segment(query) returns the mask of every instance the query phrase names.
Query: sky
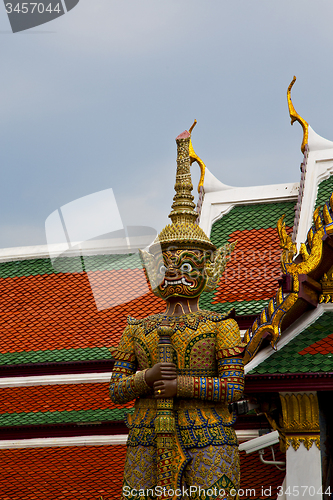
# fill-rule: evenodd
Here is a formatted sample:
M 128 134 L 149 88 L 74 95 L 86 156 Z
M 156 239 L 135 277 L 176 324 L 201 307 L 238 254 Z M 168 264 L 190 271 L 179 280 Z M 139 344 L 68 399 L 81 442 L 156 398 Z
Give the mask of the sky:
M 1 185 L 0 208 L 0 248 L 45 244 L 45 220 L 58 208 L 85 196 L 112 188 L 124 225 L 146 225 L 161 230 L 167 223 L 174 192 L 176 149 L 175 138 L 197 119 L 198 123 L 192 134 L 193 148 L 214 175 L 223 183 L 234 186 L 248 186 L 300 181 L 302 129 L 299 124 L 290 125 L 286 95 L 287 87 L 295 74 L 297 79 L 292 91 L 293 103 L 298 113 L 323 137 L 333 140 L 332 36 L 333 4 L 328 0 L 280 0 L 276 2 L 264 0 L 157 0 L 80 0 L 76 7 L 55 21 L 13 35 L 3 3 L 0 8 L 1 77 L 0 82 L 0 143 Z M 194 180 L 198 180 L 198 166 L 193 164 Z

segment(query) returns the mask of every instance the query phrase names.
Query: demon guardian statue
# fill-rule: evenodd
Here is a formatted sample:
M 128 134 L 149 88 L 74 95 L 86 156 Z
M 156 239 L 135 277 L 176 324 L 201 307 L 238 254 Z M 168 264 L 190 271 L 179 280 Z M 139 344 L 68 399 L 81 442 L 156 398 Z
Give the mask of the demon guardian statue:
M 124 477 L 123 498 L 152 498 L 175 499 L 187 498 L 236 499 L 239 486 L 240 472 L 237 440 L 233 425 L 235 418 L 227 406 L 242 396 L 244 376 L 242 355 L 246 345 L 242 343 L 237 323 L 225 315 L 199 309 L 199 299 L 202 292 L 213 290 L 217 285 L 233 245 L 217 249 L 196 222 L 198 216 L 193 202 L 190 166 L 195 159 L 203 169 L 205 167 L 192 150 L 191 129 L 177 136 L 177 169 L 174 200 L 170 216 L 172 223 L 164 228 L 148 251 L 143 253 L 146 271 L 154 293 L 165 300 L 166 306 L 165 312 L 140 319 L 129 318 L 118 347 L 111 349 L 115 361 L 110 388 L 112 402 L 124 403 L 135 399 L 135 411 L 128 418 L 129 433 Z

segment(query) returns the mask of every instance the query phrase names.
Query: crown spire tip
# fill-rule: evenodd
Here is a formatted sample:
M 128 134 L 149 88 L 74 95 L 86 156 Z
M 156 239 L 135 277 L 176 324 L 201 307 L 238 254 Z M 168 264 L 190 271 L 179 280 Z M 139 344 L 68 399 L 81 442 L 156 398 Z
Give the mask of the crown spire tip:
M 191 134 L 186 130 L 185 131 L 178 135 L 176 139 L 176 141 L 181 139 L 185 139 L 189 138 Z

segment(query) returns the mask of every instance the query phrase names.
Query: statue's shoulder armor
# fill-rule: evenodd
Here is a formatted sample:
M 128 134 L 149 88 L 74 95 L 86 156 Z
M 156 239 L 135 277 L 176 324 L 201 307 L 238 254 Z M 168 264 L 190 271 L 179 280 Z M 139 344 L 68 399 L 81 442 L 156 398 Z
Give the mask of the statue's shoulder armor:
M 153 321 L 157 321 L 160 319 L 160 315 L 158 314 L 154 315 L 151 315 L 144 318 L 138 319 L 131 316 L 128 316 L 127 319 L 127 323 L 130 325 L 140 325 Z
M 127 324 L 131 326 L 138 325 L 143 324 L 141 323 L 145 320 L 141 319 L 137 319 L 133 317 L 129 316 L 127 318 Z
M 225 313 L 220 313 L 204 310 L 202 312 L 204 315 L 206 320 L 211 321 L 216 323 L 229 319 L 234 319 L 233 310 L 229 311 Z
M 137 319 L 128 315 L 127 320 L 128 325 L 133 326 L 138 326 L 144 328 L 144 329 L 146 333 L 152 329 L 159 323 L 161 322 L 161 315 L 157 314 L 155 315 L 151 315 L 141 319 Z

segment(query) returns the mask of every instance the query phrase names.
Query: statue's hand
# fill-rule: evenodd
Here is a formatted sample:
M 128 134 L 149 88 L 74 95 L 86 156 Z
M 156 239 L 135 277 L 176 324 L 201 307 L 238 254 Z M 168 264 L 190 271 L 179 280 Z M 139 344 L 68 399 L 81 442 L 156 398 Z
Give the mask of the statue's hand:
M 156 364 L 151 368 L 146 371 L 145 376 L 146 383 L 153 388 L 154 382 L 162 380 L 171 380 L 176 379 L 177 376 L 176 367 L 174 363 L 161 362 Z
M 171 380 L 160 380 L 155 382 L 154 385 L 154 397 L 158 399 L 165 398 L 170 398 L 176 396 L 177 392 L 177 379 L 173 379 Z

